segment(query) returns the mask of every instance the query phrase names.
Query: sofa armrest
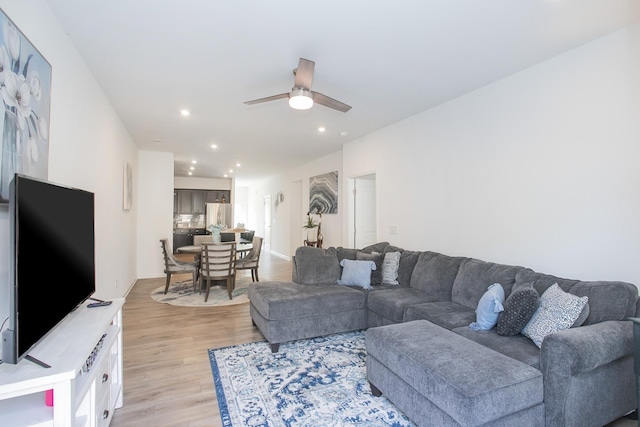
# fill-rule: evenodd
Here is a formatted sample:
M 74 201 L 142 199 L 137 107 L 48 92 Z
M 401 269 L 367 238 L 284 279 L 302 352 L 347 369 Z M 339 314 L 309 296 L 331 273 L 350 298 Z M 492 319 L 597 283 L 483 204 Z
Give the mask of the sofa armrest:
M 633 329 L 631 321 L 606 321 L 598 323 L 560 331 L 547 336 L 542 342 L 540 358 L 540 369 L 543 374 L 546 425 L 580 426 L 585 425 L 603 425 L 635 409 L 635 378 L 633 374 Z
M 633 353 L 633 332 L 632 321 L 606 321 L 595 324 L 576 328 L 572 328 L 549 335 L 543 341 L 541 349 L 541 356 L 540 363 L 543 374 L 549 373 L 566 376 L 573 376 L 590 371 Z

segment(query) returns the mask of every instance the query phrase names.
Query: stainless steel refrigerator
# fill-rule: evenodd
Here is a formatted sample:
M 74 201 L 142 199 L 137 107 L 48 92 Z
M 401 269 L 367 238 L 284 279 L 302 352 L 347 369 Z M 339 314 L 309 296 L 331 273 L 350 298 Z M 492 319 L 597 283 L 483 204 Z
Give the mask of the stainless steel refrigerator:
M 230 229 L 234 227 L 233 226 L 232 205 L 228 203 L 206 203 L 206 219 L 205 226 L 208 230 L 211 225 L 223 225 Z

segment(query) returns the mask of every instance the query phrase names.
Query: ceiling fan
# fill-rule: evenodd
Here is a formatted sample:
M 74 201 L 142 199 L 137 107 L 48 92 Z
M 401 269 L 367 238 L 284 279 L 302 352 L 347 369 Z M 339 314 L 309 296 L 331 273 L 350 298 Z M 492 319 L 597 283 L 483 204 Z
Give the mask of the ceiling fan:
M 313 77 L 315 62 L 300 57 L 299 63 L 297 68 L 293 70 L 294 76 L 294 86 L 290 92 L 280 94 L 244 102 L 245 104 L 249 105 L 271 101 L 279 99 L 288 98 L 290 107 L 295 109 L 304 110 L 311 108 L 315 103 L 343 112 L 349 111 L 352 107 L 318 92 L 312 91 L 311 88 Z

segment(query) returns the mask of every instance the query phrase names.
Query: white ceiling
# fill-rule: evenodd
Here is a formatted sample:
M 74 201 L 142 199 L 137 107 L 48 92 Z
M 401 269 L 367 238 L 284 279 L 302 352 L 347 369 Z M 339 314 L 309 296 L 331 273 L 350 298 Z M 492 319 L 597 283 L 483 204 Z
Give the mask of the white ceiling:
M 231 169 L 240 185 L 285 171 L 341 149 L 345 143 L 533 65 L 634 22 L 640 22 L 639 0 L 373 0 L 173 0 L 114 0 L 99 2 L 83 0 L 47 0 L 141 150 L 171 151 L 175 156 L 175 176 L 185 176 L 192 160 L 197 160 L 194 177 L 221 177 Z M 286 99 L 248 106 L 245 101 L 286 92 L 293 86 L 293 71 L 301 56 L 316 62 L 312 89 L 353 106 L 346 114 L 318 105 L 305 112 L 289 109 Z M 190 117 L 181 117 L 180 109 L 190 109 Z M 327 128 L 323 134 L 317 131 L 319 125 Z

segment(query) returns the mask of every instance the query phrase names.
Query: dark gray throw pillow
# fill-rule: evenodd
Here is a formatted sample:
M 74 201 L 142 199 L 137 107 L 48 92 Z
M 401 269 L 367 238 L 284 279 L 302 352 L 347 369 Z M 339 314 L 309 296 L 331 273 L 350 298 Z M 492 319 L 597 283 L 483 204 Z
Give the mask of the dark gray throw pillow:
M 498 335 L 509 336 L 513 336 L 519 334 L 529 321 L 535 312 L 538 306 L 540 297 L 538 293 L 533 287 L 527 286 L 523 286 L 512 292 L 507 298 L 503 306 L 504 310 L 499 315 L 496 327 Z
M 382 267 L 384 260 L 385 255 L 380 253 L 376 254 L 371 254 L 360 251 L 356 252 L 356 260 L 369 260 L 374 262 L 377 268 L 371 272 L 371 286 L 382 285 Z

